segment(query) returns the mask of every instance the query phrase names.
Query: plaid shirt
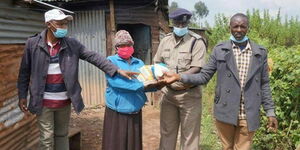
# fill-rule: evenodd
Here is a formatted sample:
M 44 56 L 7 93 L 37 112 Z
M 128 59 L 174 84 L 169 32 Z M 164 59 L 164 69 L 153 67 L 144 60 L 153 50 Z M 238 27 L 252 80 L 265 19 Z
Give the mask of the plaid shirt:
M 243 49 L 241 51 L 240 47 L 236 46 L 233 42 L 233 54 L 234 54 L 237 66 L 239 77 L 240 82 L 241 86 L 241 95 L 240 106 L 239 115 L 239 119 L 246 119 L 245 107 L 244 98 L 244 88 L 248 72 L 248 69 L 250 65 L 250 60 L 252 55 L 252 51 L 249 42 L 248 42 L 247 46 Z

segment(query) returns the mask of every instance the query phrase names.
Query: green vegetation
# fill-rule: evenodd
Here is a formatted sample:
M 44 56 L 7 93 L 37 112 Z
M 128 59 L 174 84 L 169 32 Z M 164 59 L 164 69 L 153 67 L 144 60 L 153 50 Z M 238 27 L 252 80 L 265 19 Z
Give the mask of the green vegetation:
M 200 146 L 202 150 L 220 150 L 221 148 L 221 144 L 219 139 L 218 138 L 216 129 L 214 124 L 213 113 L 214 96 L 215 82 L 215 77 L 211 79 L 211 80 L 207 85 L 207 86 L 203 88 L 202 108 L 201 132 L 200 137 L 201 137 Z

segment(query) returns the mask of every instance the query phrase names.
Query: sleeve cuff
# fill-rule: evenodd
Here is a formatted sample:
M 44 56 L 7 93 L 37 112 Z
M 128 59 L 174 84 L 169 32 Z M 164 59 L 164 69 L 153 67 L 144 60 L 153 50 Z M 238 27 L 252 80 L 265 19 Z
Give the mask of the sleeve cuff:
M 188 79 L 188 78 L 186 74 L 180 74 L 180 80 L 179 81 L 183 83 L 186 83 Z
M 276 117 L 274 109 L 268 109 L 270 110 L 266 110 L 266 116 L 269 117 Z
M 28 94 L 27 93 L 27 92 L 22 93 L 24 92 L 19 92 L 18 94 L 18 98 L 21 99 L 27 99 Z
M 117 70 L 120 68 L 117 67 L 113 67 L 112 70 L 107 73 L 108 75 L 112 77 L 116 75 L 117 74 L 118 74 Z

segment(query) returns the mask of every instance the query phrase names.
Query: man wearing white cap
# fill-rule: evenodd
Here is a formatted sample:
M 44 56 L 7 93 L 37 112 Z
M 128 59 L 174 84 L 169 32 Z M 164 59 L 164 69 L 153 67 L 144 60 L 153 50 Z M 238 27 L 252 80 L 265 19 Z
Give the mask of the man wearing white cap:
M 45 21 L 47 28 L 39 34 L 29 38 L 26 43 L 25 49 L 20 68 L 18 83 L 19 107 L 25 113 L 30 112 L 37 115 L 37 118 L 40 131 L 40 149 L 45 150 L 69 150 L 68 133 L 68 129 L 70 117 L 71 104 L 73 105 L 75 112 L 79 114 L 83 110 L 84 106 L 81 94 L 81 88 L 78 79 L 78 63 L 80 58 L 91 63 L 109 75 L 113 76 L 118 73 L 125 77 L 129 78 L 136 73 L 124 71 L 119 69 L 104 57 L 98 54 L 94 51 L 89 51 L 79 42 L 75 39 L 66 37 L 67 34 L 68 22 L 74 18 L 69 15 L 65 15 L 61 10 L 53 9 L 45 13 Z M 27 109 L 27 97 L 28 89 L 30 94 L 29 105 Z

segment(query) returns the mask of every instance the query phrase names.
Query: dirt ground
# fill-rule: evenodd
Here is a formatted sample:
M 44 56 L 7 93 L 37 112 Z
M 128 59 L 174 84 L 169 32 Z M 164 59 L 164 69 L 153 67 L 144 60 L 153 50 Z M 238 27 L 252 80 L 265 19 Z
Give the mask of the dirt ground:
M 79 115 L 77 115 L 73 112 L 72 111 L 70 126 L 72 128 L 79 128 L 81 129 L 82 141 L 82 150 L 100 150 L 101 148 L 102 139 L 103 123 L 104 113 L 105 107 L 101 106 L 96 106 L 98 107 L 92 107 L 84 109 L 84 111 Z M 143 108 L 143 144 L 144 150 L 156 150 L 158 149 L 159 141 L 159 109 L 152 106 L 147 106 Z

